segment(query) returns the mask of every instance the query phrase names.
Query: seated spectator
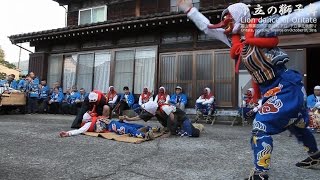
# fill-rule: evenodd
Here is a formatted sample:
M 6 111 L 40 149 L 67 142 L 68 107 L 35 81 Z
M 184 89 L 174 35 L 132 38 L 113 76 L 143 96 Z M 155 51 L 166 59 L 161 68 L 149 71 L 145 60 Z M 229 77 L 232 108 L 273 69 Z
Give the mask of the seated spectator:
M 309 110 L 309 128 L 313 129 L 317 129 L 317 132 L 320 133 L 320 120 L 319 116 L 320 112 L 320 86 L 315 86 L 314 89 L 314 94 L 308 96 L 307 99 L 307 106 Z
M 67 114 L 76 115 L 77 111 L 77 103 L 75 102 L 80 101 L 81 96 L 79 91 L 78 93 L 77 87 L 76 86 L 72 86 L 72 89 L 68 98 L 67 99 L 67 103 L 63 103 L 62 106 L 62 110 L 64 114 Z
M 108 118 L 109 118 L 110 110 L 109 106 L 107 104 L 107 100 L 105 96 L 102 92 L 95 90 L 91 92 L 90 93 L 85 99 L 78 113 L 71 126 L 71 128 L 80 128 L 83 116 L 86 112 L 90 112 L 88 113 L 92 115 L 90 116 L 102 116 Z
M 196 100 L 196 107 L 197 115 L 212 115 L 215 109 L 214 103 L 215 99 L 211 92 L 210 87 L 209 89 L 208 87 L 203 90 L 203 94 Z
M 71 88 L 68 87 L 66 91 L 63 99 L 61 105 L 61 110 L 62 114 L 69 114 L 69 110 L 70 106 L 69 106 L 71 101 L 70 96 L 71 98 Z
M 185 107 L 187 103 L 187 97 L 186 95 L 182 93 L 182 87 L 178 86 L 175 89 L 175 93 L 171 95 L 170 100 L 170 104 L 175 106 L 183 111 L 185 110 Z
M 244 95 L 244 96 L 241 109 L 240 108 L 240 113 L 244 118 L 248 120 L 249 119 L 254 119 L 254 117 L 256 113 L 262 105 L 262 100 L 260 100 L 256 99 L 254 95 L 255 93 L 253 88 L 249 88 L 245 94 Z
M 74 115 L 78 114 L 77 113 L 77 103 L 78 101 L 81 102 L 81 94 L 78 90 L 76 86 L 72 86 L 72 90 L 70 96 L 69 114 Z
M 16 80 L 15 81 L 15 76 L 16 75 L 12 74 L 10 75 L 9 76 L 9 81 L 8 82 L 11 88 L 17 90 L 18 87 L 17 86 L 18 84 Z
M 169 104 L 170 98 L 170 96 L 166 93 L 166 89 L 164 87 L 161 87 L 160 86 L 159 91 L 156 97 L 155 98 L 154 102 L 155 102 L 160 106 L 165 104 Z
M 75 100 L 76 106 L 78 110 L 79 107 L 80 109 L 82 105 L 85 100 L 85 98 L 87 98 L 89 94 L 87 93 L 86 92 L 84 88 L 81 88 L 80 91 L 80 98 Z
M 110 86 L 109 89 L 108 93 L 106 95 L 107 100 L 108 104 L 108 106 L 111 108 L 109 109 L 113 109 L 116 105 L 116 102 L 118 98 L 117 92 L 114 90 L 114 86 Z
M 27 90 L 28 94 L 28 114 L 36 113 L 38 110 L 37 101 L 38 103 L 39 93 L 39 80 L 33 72 L 31 72 L 29 73 L 28 84 Z
M 38 104 L 38 109 L 39 113 L 47 113 L 48 109 L 48 104 L 49 92 L 50 90 L 45 79 L 42 79 L 40 84 L 39 87 L 39 93 L 40 91 L 39 95 Z
M 133 107 L 134 111 L 139 114 L 141 111 L 141 107 L 140 109 L 141 105 L 142 105 L 150 101 L 153 101 L 153 97 L 151 93 L 148 88 L 149 87 L 144 87 L 142 94 L 139 96 L 139 100 L 138 104 L 134 104 Z
M 126 110 L 131 109 L 134 103 L 134 97 L 132 93 L 130 92 L 128 87 L 126 86 L 123 88 L 124 94 L 121 95 L 118 107 L 116 107 L 116 112 L 118 112 L 118 115 L 121 116 L 123 115 L 123 111 Z
M 15 79 L 14 80 L 15 76 L 14 74 L 11 74 L 7 76 L 5 80 L 1 80 L 0 82 L 0 86 L 5 88 L 3 88 L 3 89 L 5 93 L 8 93 L 14 91 L 12 90 L 17 90 L 18 87 L 16 86 L 18 85 Z
M 307 99 L 307 105 L 308 109 L 313 110 L 320 109 L 320 86 L 315 86 L 314 89 L 314 94 L 308 96 Z
M 49 112 L 53 114 L 58 114 L 60 109 L 60 106 L 64 98 L 64 97 L 63 93 L 59 91 L 59 88 L 55 87 L 49 101 L 48 100 Z
M 53 84 L 53 88 L 58 88 L 60 93 L 61 91 L 63 94 L 63 88 L 62 90 L 61 83 L 58 81 L 57 81 Z

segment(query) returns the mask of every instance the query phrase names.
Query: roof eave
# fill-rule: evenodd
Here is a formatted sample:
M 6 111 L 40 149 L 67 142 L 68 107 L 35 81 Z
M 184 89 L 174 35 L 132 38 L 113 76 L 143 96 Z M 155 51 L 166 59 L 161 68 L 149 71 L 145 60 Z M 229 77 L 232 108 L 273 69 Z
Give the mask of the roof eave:
M 22 43 L 26 42 L 47 40 L 50 39 L 57 39 L 65 37 L 71 37 L 75 36 L 91 34 L 97 32 L 115 32 L 124 30 L 129 29 L 133 29 L 146 28 L 158 26 L 165 26 L 171 24 L 185 23 L 191 21 L 182 13 L 178 14 L 163 16 L 157 16 L 150 18 L 131 20 L 124 21 L 120 22 L 108 23 L 104 23 L 90 24 L 82 26 L 69 27 L 58 29 L 53 29 L 54 31 L 50 30 L 46 31 L 35 32 L 24 34 L 12 35 L 8 37 L 13 44 Z M 216 13 L 220 14 L 223 9 L 216 9 L 214 10 L 203 11 L 204 14 L 211 13 Z

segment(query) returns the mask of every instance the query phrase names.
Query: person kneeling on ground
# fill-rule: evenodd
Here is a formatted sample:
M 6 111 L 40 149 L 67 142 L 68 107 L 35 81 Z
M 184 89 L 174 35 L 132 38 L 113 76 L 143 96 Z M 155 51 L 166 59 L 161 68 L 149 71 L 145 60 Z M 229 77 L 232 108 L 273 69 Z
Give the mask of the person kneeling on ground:
M 109 117 L 110 109 L 107 103 L 106 97 L 104 96 L 102 92 L 95 90 L 91 92 L 90 92 L 89 96 L 86 97 L 85 100 L 82 105 L 80 110 L 77 115 L 71 126 L 71 128 L 80 128 L 80 127 L 82 120 L 83 115 L 87 112 L 90 111 L 90 114 L 97 116 L 100 116 Z
M 106 132 L 114 132 L 120 135 L 125 134 L 127 134 L 134 137 L 141 138 L 148 140 L 154 139 L 153 131 L 151 127 L 137 124 L 132 124 L 118 121 L 113 119 L 114 120 L 109 120 L 108 118 L 101 116 L 100 117 L 92 116 L 88 113 L 88 112 L 84 114 L 80 129 L 68 131 L 69 132 L 63 131 L 59 133 L 60 137 L 67 137 L 74 136 L 87 132 L 95 132 L 99 133 Z
M 190 120 L 186 115 L 184 111 L 171 105 L 164 105 L 160 107 L 160 110 L 158 110 L 158 106 L 156 102 L 149 101 L 141 106 L 143 110 L 141 114 L 139 116 L 133 117 L 124 116 L 123 115 L 122 120 L 131 121 L 137 121 L 143 119 L 141 120 L 147 121 L 153 117 L 156 116 L 159 121 L 165 126 L 163 127 L 168 127 L 170 133 L 168 134 L 193 137 L 198 137 L 200 136 L 200 132 L 203 128 L 203 124 L 196 127 L 192 124 Z M 162 123 L 165 122 L 167 123 Z

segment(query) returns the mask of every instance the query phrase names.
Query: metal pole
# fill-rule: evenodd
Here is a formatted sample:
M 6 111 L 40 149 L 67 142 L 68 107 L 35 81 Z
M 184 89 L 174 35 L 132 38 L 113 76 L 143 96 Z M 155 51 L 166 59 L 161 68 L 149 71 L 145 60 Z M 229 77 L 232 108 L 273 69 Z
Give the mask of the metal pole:
M 20 69 L 21 55 L 21 48 L 20 46 L 19 53 L 19 58 L 18 65 L 18 69 Z
M 19 45 L 15 44 L 14 45 L 18 47 L 31 53 L 35 53 L 33 52 L 32 51 L 25 48 Z
M 65 27 L 67 27 L 67 15 L 68 11 L 66 7 L 62 5 L 60 6 L 63 7 L 65 10 Z

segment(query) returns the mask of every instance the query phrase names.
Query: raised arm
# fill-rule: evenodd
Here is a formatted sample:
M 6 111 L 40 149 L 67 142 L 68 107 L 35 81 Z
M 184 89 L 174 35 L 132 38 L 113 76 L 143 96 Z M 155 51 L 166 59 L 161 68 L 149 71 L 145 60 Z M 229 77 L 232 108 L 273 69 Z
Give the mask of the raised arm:
M 208 27 L 211 23 L 210 22 L 203 14 L 199 12 L 197 8 L 193 7 L 192 6 L 192 1 L 191 4 L 189 0 L 179 0 L 178 3 L 179 8 L 185 12 L 186 12 L 189 19 L 191 19 L 198 28 L 198 29 L 202 31 L 209 36 L 218 40 L 219 40 L 230 47 L 231 47 L 230 43 L 227 37 L 224 33 L 224 29 L 220 28 L 213 29 L 209 29 Z

